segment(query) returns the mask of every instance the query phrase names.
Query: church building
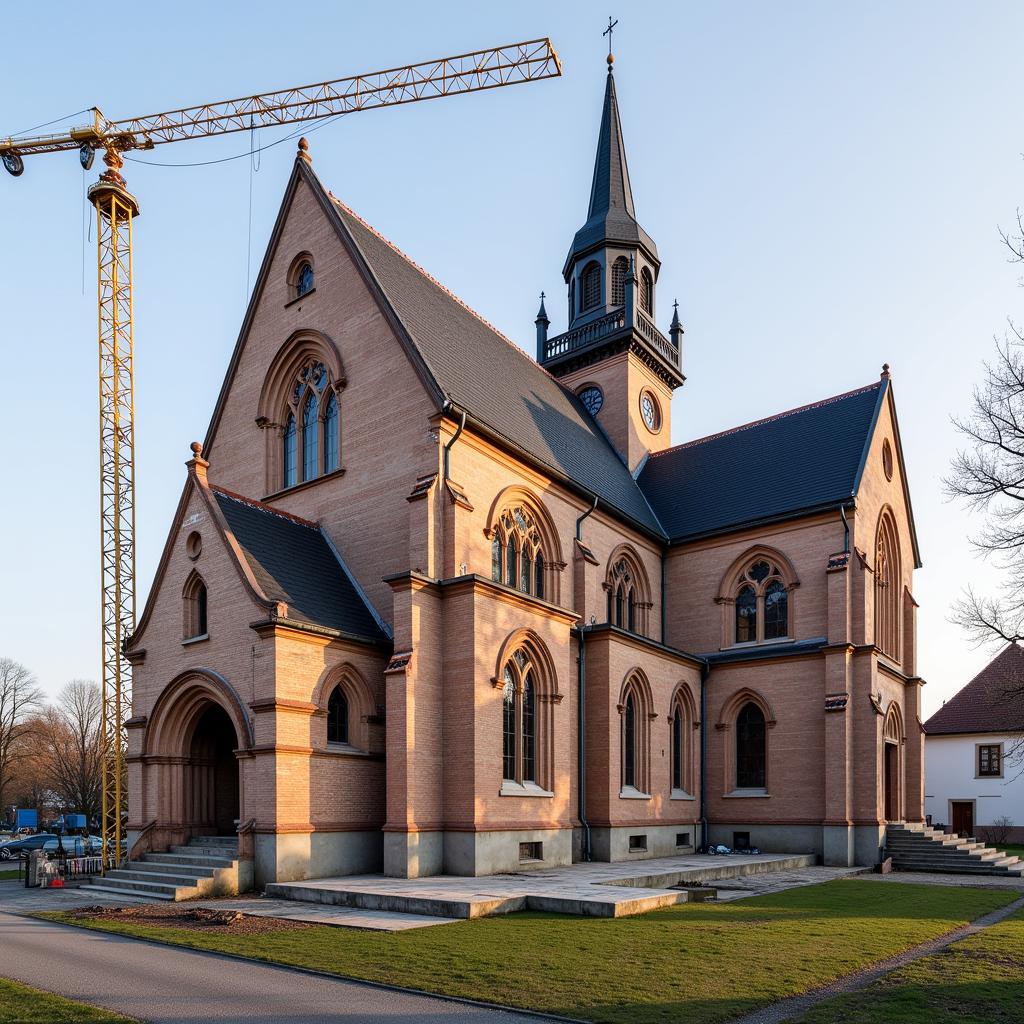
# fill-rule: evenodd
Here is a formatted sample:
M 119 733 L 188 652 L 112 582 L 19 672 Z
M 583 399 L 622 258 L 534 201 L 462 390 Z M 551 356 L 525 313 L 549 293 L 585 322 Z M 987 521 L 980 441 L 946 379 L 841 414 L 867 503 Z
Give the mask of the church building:
M 316 175 L 303 139 L 204 443 L 193 443 L 183 490 L 147 603 L 127 650 L 133 666 L 133 716 L 129 722 L 129 838 L 136 848 L 159 850 L 203 836 L 234 836 L 257 882 L 383 871 L 390 876 L 481 875 L 594 860 L 625 861 L 693 852 L 709 842 L 820 855 L 826 864 L 875 864 L 888 822 L 922 821 L 923 751 L 912 578 L 919 556 L 888 368 L 875 381 L 837 380 L 835 396 L 672 447 L 672 411 L 685 409 L 682 324 L 663 292 L 658 246 L 636 217 L 610 62 L 588 209 L 564 260 L 568 329 L 553 335 L 543 300 L 536 318 L 535 358 L 509 340 L 329 192 Z

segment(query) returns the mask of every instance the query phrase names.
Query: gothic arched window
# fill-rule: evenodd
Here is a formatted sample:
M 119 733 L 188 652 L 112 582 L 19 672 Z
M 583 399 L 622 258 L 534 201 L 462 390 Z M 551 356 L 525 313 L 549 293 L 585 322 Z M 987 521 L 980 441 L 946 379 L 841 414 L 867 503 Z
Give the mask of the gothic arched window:
M 734 643 L 750 643 L 783 639 L 790 635 L 789 587 L 779 565 L 765 557 L 755 556 L 735 578 L 733 586 L 734 622 Z
M 649 731 L 650 723 L 649 688 L 641 674 L 633 673 L 624 686 L 620 706 L 620 737 L 621 789 L 649 793 Z
M 328 702 L 327 735 L 328 742 L 349 743 L 349 706 L 347 697 L 341 685 L 337 685 L 332 692 Z
M 533 512 L 523 504 L 504 509 L 493 529 L 492 544 L 492 579 L 536 597 L 543 598 L 545 589 L 544 585 L 545 557 L 539 528 Z
M 517 769 L 517 713 L 518 705 L 516 689 L 516 682 L 510 664 L 505 669 L 503 687 L 503 779 L 510 781 L 516 781 Z
M 670 726 L 670 783 L 673 794 L 689 794 L 693 785 L 692 762 L 692 751 L 689 738 L 692 734 L 693 717 L 692 712 L 692 705 L 688 697 L 688 692 L 683 686 L 676 690 L 670 708 L 669 722 Z
M 671 718 L 671 789 L 676 790 L 682 790 L 683 746 L 683 723 L 680 708 L 675 706 Z
M 636 788 L 636 754 L 637 742 L 636 699 L 631 691 L 627 696 L 625 705 L 623 723 L 623 786 Z
M 605 583 L 608 596 L 608 622 L 631 632 L 646 635 L 646 614 L 650 604 L 645 574 L 637 560 L 630 556 L 613 557 Z
M 596 262 L 591 262 L 583 270 L 581 282 L 581 313 L 598 307 L 601 302 L 601 266 Z
M 766 721 L 763 711 L 753 701 L 749 701 L 741 708 L 736 720 L 736 789 L 766 788 Z
M 653 279 L 649 270 L 645 267 L 641 270 L 640 281 L 640 308 L 649 316 L 653 316 Z
M 296 274 L 296 297 L 302 297 L 314 289 L 314 277 L 313 268 L 310 262 L 306 261 L 301 264 Z
M 282 486 L 286 488 L 300 483 L 299 470 L 301 465 L 301 483 L 338 470 L 340 463 L 340 432 L 338 399 L 324 363 L 310 358 L 299 370 L 290 391 L 284 432 L 282 436 L 283 456 Z
M 875 602 L 874 617 L 875 645 L 885 654 L 898 662 L 900 655 L 900 621 L 901 573 L 898 540 L 894 521 L 887 509 L 879 519 L 876 540 L 874 584 L 874 598 Z
M 624 256 L 620 256 L 614 262 L 612 266 L 611 303 L 614 306 L 620 306 L 624 304 L 625 300 L 625 278 L 628 267 L 628 261 Z
M 183 636 L 186 640 L 204 637 L 208 634 L 208 593 L 205 583 L 197 573 L 193 572 L 188 579 L 183 590 Z
M 504 782 L 519 785 L 544 786 L 550 773 L 543 756 L 544 744 L 543 739 L 550 727 L 551 701 L 541 702 L 540 695 L 544 690 L 540 688 L 543 680 L 541 662 L 528 644 L 515 650 L 505 663 L 501 675 L 502 705 L 502 775 Z

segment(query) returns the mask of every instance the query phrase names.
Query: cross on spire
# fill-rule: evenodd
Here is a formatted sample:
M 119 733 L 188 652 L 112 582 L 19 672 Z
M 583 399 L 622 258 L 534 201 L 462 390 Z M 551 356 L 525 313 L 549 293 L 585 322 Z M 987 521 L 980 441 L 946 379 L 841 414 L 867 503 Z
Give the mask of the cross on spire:
M 608 22 L 608 26 L 602 34 L 608 36 L 608 55 L 607 60 L 609 73 L 611 73 L 614 60 L 612 49 L 612 42 L 613 30 L 618 23 L 617 19 L 613 20 L 612 16 L 609 16 Z

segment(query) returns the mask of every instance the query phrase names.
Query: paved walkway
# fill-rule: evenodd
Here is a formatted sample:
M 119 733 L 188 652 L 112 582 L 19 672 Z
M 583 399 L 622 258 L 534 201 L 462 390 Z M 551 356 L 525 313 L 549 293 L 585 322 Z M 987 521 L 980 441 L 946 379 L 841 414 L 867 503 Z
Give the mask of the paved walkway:
M 78 929 L 0 912 L 0 947 L 4 952 L 2 970 L 4 976 L 63 996 L 110 1009 L 155 1024 L 271 1024 L 383 1021 L 392 1024 L 414 1024 L 453 1021 L 463 1024 L 527 1024 L 537 1017 L 297 971 Z

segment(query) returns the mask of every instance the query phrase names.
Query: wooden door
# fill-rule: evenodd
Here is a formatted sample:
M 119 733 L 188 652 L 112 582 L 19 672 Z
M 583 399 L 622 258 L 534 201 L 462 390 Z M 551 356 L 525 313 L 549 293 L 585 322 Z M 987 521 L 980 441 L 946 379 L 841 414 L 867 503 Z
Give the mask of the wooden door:
M 963 836 L 973 836 L 973 801 L 951 801 L 951 825 L 953 832 Z
M 899 788 L 898 749 L 896 745 L 891 743 L 885 743 L 883 759 L 883 780 L 884 814 L 887 821 L 896 821 L 899 817 Z

